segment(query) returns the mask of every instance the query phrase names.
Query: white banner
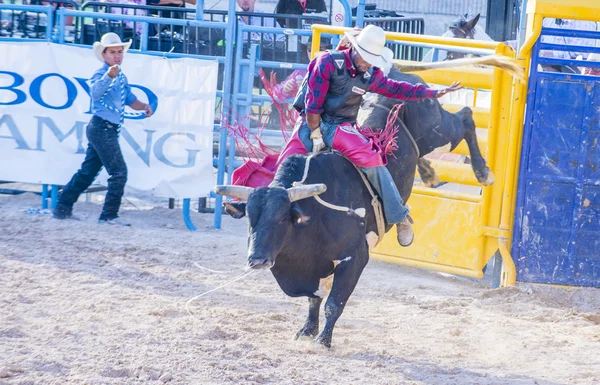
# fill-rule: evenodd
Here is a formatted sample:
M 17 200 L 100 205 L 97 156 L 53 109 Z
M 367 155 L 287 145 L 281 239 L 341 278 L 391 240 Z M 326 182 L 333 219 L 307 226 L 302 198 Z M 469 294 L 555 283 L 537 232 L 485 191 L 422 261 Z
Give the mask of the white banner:
M 0 180 L 31 183 L 66 184 L 81 165 L 87 148 L 86 127 L 91 118 L 88 80 L 102 65 L 90 49 L 48 43 L 0 42 Z M 128 168 L 128 187 L 162 197 L 185 198 L 206 195 L 214 185 L 214 175 L 212 166 L 213 130 L 218 62 L 186 58 L 172 59 L 129 52 L 125 57 L 122 67 L 134 94 L 143 102 L 151 104 L 155 112 L 151 118 L 139 116 L 127 118 L 121 131 L 120 143 Z M 107 177 L 104 169 L 97 180 L 103 183 Z

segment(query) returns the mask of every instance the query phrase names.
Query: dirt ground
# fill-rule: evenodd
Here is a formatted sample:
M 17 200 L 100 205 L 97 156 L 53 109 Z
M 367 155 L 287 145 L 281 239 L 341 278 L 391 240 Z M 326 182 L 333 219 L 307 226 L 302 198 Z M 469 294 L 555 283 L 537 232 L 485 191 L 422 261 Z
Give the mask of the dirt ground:
M 199 231 L 191 232 L 185 229 L 180 210 L 127 204 L 121 215 L 132 223 L 131 229 L 95 223 L 101 207 L 96 203 L 78 203 L 74 210 L 81 220 L 56 221 L 47 213 L 27 209 L 39 208 L 40 196 L 25 194 L 14 196 L 0 195 L 0 384 L 30 385 L 73 384 L 345 384 L 519 385 L 600 384 L 600 290 L 588 288 L 561 288 L 528 284 L 493 291 L 484 283 L 371 260 L 335 329 L 332 349 L 317 348 L 310 342 L 294 342 L 291 338 L 302 325 L 307 313 L 307 299 L 285 297 L 268 271 L 258 271 L 217 290 L 201 295 L 231 281 L 245 272 L 246 221 L 224 218 L 223 231 L 212 230 L 212 215 L 192 214 Z

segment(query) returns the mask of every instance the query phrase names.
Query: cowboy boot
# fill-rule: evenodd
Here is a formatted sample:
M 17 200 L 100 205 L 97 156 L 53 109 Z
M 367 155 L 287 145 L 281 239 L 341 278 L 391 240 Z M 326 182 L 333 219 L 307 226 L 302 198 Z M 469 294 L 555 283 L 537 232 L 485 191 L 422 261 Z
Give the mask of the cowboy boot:
M 411 217 L 408 214 L 401 222 L 396 224 L 397 230 L 397 239 L 399 244 L 404 247 L 408 247 L 413 243 L 414 239 L 414 233 L 411 225 L 413 222 Z

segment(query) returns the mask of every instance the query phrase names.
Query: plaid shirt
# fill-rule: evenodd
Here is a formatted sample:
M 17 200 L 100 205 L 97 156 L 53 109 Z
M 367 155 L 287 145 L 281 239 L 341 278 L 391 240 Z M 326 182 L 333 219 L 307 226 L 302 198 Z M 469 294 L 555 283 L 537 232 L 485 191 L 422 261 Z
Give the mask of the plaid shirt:
M 305 101 L 306 106 L 305 113 L 321 114 L 323 111 L 323 105 L 329 89 L 329 81 L 335 70 L 334 60 L 331 54 L 328 52 L 311 61 L 308 68 L 309 75 L 308 84 L 308 88 Z M 420 100 L 428 98 L 432 98 L 437 95 L 437 91 L 429 88 L 422 84 L 413 85 L 409 83 L 401 81 L 397 81 L 387 78 L 379 68 L 374 68 L 373 75 L 369 83 L 368 92 L 377 93 L 387 97 L 403 100 Z M 346 69 L 351 77 L 356 77 L 358 73 L 352 62 L 350 55 L 350 48 L 344 51 Z

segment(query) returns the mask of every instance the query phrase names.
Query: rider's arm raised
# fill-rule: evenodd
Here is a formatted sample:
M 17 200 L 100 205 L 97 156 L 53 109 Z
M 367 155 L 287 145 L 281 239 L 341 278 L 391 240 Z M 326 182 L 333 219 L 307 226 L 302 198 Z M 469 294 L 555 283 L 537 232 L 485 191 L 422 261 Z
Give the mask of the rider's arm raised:
M 422 84 L 418 84 L 414 85 L 407 82 L 397 81 L 386 77 L 380 69 L 374 69 L 373 74 L 373 79 L 370 84 L 368 91 L 371 92 L 380 94 L 384 96 L 401 100 L 420 100 L 437 97 L 438 91 L 430 88 Z

